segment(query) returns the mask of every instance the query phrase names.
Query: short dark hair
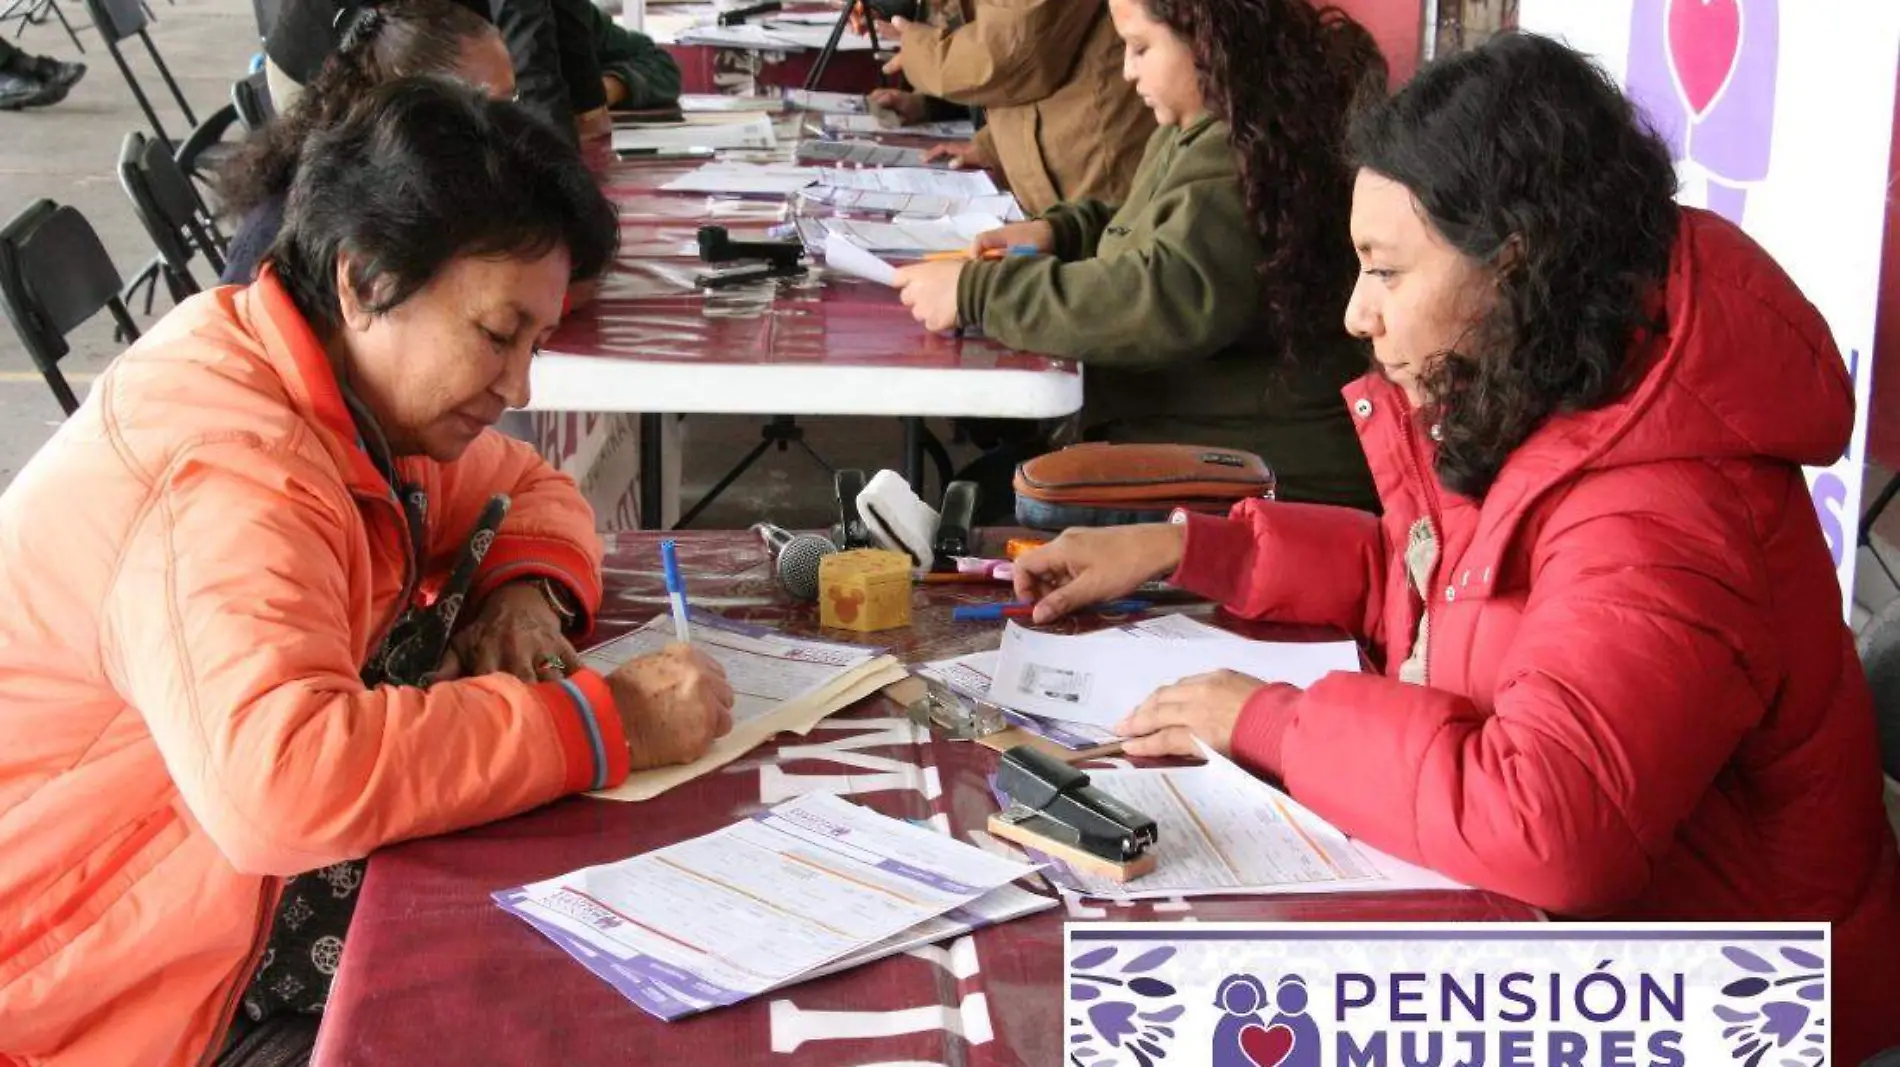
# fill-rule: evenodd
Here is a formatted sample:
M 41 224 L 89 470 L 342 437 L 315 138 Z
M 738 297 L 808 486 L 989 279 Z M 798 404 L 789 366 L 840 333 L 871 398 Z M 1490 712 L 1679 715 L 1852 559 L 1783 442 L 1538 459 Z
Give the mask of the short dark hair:
M 1428 66 L 1396 95 L 1357 114 L 1348 137 L 1354 163 L 1406 186 L 1449 244 L 1498 271 L 1500 298 L 1491 312 L 1428 372 L 1422 385 L 1439 428 L 1438 477 L 1448 488 L 1482 498 L 1512 451 L 1553 413 L 1601 407 L 1626 389 L 1629 351 L 1639 330 L 1656 324 L 1650 298 L 1666 276 L 1679 216 L 1674 200 L 1677 182 L 1668 150 L 1610 78 L 1586 57 L 1556 42 L 1532 34 L 1508 33 Z
M 353 264 L 348 283 L 365 308 L 380 315 L 409 299 L 454 258 L 462 256 L 539 257 L 560 246 L 568 251 L 573 280 L 597 278 L 612 260 L 618 241 L 618 217 L 573 148 L 531 113 L 514 104 L 489 100 L 479 91 L 442 77 L 401 78 L 376 89 L 344 122 L 311 138 L 289 195 L 283 227 L 269 255 L 293 301 L 320 335 L 330 335 L 341 322 L 336 276 L 339 256 L 347 251 Z
M 469 42 L 499 33 L 492 24 L 454 0 L 383 0 L 373 6 L 347 7 L 338 16 L 339 40 L 322 67 L 285 112 L 251 135 L 219 172 L 217 184 L 225 215 L 240 220 L 262 204 L 286 193 L 292 183 L 303 147 L 312 132 L 335 125 L 376 86 L 399 77 L 424 74 L 448 74 L 456 69 Z

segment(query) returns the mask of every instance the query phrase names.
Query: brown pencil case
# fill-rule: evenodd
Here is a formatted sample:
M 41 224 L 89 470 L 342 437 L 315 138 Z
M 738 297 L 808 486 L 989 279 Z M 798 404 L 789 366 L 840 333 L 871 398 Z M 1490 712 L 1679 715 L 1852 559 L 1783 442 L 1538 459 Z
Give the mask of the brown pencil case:
M 1261 456 L 1241 450 L 1178 444 L 1121 444 L 1094 442 L 1081 444 L 1043 455 L 1020 465 L 1014 479 L 1018 522 L 1033 529 L 1058 530 L 1073 526 L 1108 526 L 1165 520 L 1175 508 L 1223 514 L 1241 499 L 1273 496 L 1276 478 Z

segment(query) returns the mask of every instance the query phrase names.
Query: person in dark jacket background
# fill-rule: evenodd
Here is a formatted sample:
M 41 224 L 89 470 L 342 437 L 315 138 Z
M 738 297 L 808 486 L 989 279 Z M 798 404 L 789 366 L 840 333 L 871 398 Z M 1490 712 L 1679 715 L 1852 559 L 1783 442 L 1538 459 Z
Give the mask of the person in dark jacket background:
M 306 140 L 312 133 L 335 125 L 378 86 L 406 75 L 444 74 L 485 89 L 492 98 L 507 99 L 516 92 L 511 59 L 496 27 L 453 0 L 391 0 L 378 7 L 351 9 L 339 28 L 340 41 L 310 85 L 278 118 L 251 136 L 219 173 L 218 190 L 225 214 L 239 221 L 226 255 L 226 268 L 220 279 L 224 284 L 250 284 L 281 228 L 286 202 Z
M 453 0 L 493 24 L 501 34 L 513 63 L 516 99 L 568 138 L 609 136 L 611 129 L 594 21 L 599 15 L 590 0 Z M 364 10 L 373 10 L 378 4 L 338 3 L 334 0 L 284 0 L 277 17 L 265 36 L 267 74 L 273 103 L 281 114 L 318 73 L 340 42 L 343 27 Z

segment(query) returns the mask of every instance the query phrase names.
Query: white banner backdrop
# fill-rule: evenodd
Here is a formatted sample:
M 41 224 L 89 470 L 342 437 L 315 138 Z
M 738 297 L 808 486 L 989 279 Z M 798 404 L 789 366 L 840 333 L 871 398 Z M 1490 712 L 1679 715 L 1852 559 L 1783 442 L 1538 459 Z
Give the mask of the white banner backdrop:
M 1846 610 L 1850 613 L 1876 310 L 1900 42 L 1900 1 L 1877 0 L 1521 0 L 1520 26 L 1558 38 L 1593 57 L 1623 85 L 1669 142 L 1682 183 L 1681 202 L 1710 208 L 1742 226 L 1775 257 L 1827 319 L 1856 383 L 1857 421 L 1849 449 L 1833 466 L 1807 471 L 1811 492 L 1832 552 Z

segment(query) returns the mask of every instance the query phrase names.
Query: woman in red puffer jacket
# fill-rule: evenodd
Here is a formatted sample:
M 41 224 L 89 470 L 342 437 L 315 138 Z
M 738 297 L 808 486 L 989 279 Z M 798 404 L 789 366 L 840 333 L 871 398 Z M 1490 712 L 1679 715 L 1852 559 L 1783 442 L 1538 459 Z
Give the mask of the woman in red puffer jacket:
M 1171 525 L 1071 532 L 1019 562 L 1017 588 L 1043 622 L 1163 575 L 1243 616 L 1342 627 L 1364 641 L 1383 674 L 1335 674 L 1304 690 L 1227 673 L 1190 679 L 1157 693 L 1121 725 L 1131 755 L 1192 754 L 1194 736 L 1230 754 L 1348 832 L 1387 852 L 1565 916 L 1645 920 L 1825 920 L 1834 924 L 1833 1063 L 1854 1064 L 1900 1040 L 1900 860 L 1885 815 L 1870 699 L 1841 612 L 1834 568 L 1800 468 L 1833 462 L 1848 444 L 1853 390 L 1825 321 L 1769 256 L 1724 219 L 1675 205 L 1670 157 L 1609 80 L 1580 55 L 1535 36 L 1505 36 L 1434 66 L 1355 122 L 1350 144 L 1359 167 L 1351 225 L 1362 268 L 1345 327 L 1369 342 L 1376 371 L 1344 390 L 1383 501 L 1383 517 L 1319 506 L 1248 501 L 1226 519 L 1180 514 Z

